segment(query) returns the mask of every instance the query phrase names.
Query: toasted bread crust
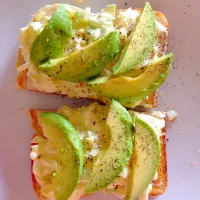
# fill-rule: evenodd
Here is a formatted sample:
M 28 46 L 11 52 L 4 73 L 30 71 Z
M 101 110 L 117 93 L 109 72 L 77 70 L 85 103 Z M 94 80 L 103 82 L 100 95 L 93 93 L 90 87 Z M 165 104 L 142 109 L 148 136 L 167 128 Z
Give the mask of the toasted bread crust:
M 166 130 L 164 127 L 163 131 L 163 135 L 160 137 L 161 145 L 161 156 L 160 163 L 158 169 L 158 179 L 155 181 L 153 181 L 153 188 L 150 194 L 150 196 L 157 196 L 162 195 L 165 191 L 167 187 L 168 183 L 168 179 L 167 162 L 166 143 L 166 139 L 165 132 L 166 134 Z M 29 111 L 29 115 L 32 123 L 32 127 L 33 127 L 37 135 L 43 135 L 42 129 L 39 122 L 39 114 L 42 112 L 47 112 L 43 110 L 38 110 L 32 109 Z M 34 175 L 31 171 L 32 175 L 33 186 L 36 194 L 40 200 L 49 200 L 40 194 L 40 187 L 39 185 L 35 179 Z M 33 163 L 31 160 L 31 167 Z M 46 111 L 49 112 L 51 111 Z
M 40 200 L 49 200 L 49 199 L 43 196 L 40 191 L 40 187 L 38 183 L 35 178 L 34 174 L 32 172 L 32 182 L 35 194 L 36 194 L 39 199 Z M 32 170 L 33 162 L 31 159 L 31 172 Z M 34 137 L 36 134 L 33 136 Z
M 18 73 L 17 82 L 17 84 L 18 88 L 22 89 L 26 90 L 25 89 L 34 91 L 38 91 L 36 90 L 34 90 L 28 87 L 27 81 L 27 74 L 28 70 L 24 70 L 24 71 Z M 144 100 L 141 104 L 142 105 L 149 105 L 149 107 L 153 107 L 152 108 L 157 106 L 157 95 L 158 94 L 154 93 L 149 98 Z M 154 12 L 157 20 L 163 24 L 163 25 L 169 29 L 169 25 L 167 20 L 165 16 L 161 12 L 155 11 Z M 16 66 L 17 67 L 25 63 L 20 47 L 19 47 L 17 55 Z M 96 100 L 102 101 L 102 98 L 96 98 L 96 96 L 92 97 L 88 97 L 88 98 Z M 167 36 L 163 38 L 163 42 L 166 44 L 167 44 Z M 116 11 L 116 15 L 118 15 L 120 11 L 125 10 L 123 9 L 119 9 Z M 140 12 L 143 10 L 138 8 L 134 10 L 138 10 Z M 81 97 L 75 96 L 71 97 L 72 98 L 79 98 Z M 76 9 L 74 6 L 73 9 Z M 40 92 L 39 90 L 38 92 Z
M 166 190 L 168 183 L 168 176 L 167 161 L 166 144 L 166 135 L 164 135 L 160 137 L 161 145 L 161 158 L 160 163 L 158 169 L 158 179 L 155 181 L 153 181 L 153 189 L 150 194 L 152 196 L 158 196 L 163 194 Z

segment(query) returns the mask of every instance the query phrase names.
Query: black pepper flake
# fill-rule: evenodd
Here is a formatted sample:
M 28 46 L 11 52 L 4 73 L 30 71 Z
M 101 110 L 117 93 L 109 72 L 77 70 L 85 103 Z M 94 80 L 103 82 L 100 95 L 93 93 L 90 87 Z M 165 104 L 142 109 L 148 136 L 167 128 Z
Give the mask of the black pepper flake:
M 116 187 L 113 189 L 117 190 L 118 186 L 117 184 Z
M 199 73 L 196 74 L 198 78 L 199 74 Z

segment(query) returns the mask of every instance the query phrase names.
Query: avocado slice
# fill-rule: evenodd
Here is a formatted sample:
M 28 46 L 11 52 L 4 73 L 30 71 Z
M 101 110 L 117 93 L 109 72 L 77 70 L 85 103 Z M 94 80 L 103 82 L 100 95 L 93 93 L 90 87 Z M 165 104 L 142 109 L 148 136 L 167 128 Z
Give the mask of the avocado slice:
M 131 167 L 129 180 L 128 184 L 127 193 L 125 199 L 126 200 L 134 200 L 141 195 L 152 181 L 157 171 L 160 160 L 160 145 L 159 138 L 156 133 L 156 132 L 153 128 L 146 120 L 141 117 L 143 116 L 139 114 L 135 115 L 134 112 L 130 111 L 131 117 L 132 115 L 134 122 L 135 120 L 135 138 L 134 149 L 132 158 L 131 163 Z
M 141 66 L 143 67 L 135 68 L 134 68 L 127 72 L 121 75 L 122 76 L 128 77 L 135 78 L 139 76 L 145 72 L 147 68 L 147 66 Z
M 51 178 L 52 184 L 53 189 L 56 200 L 64 200 L 68 199 L 76 188 L 83 170 L 83 162 L 84 158 L 82 144 L 79 136 L 72 124 L 66 119 L 62 116 L 56 113 L 47 113 L 43 112 L 40 116 L 41 123 L 44 134 L 45 137 L 53 142 L 56 146 L 58 150 L 59 154 L 58 161 L 57 159 L 58 165 L 57 170 L 53 173 Z
M 30 54 L 30 58 L 33 63 L 38 65 L 47 61 L 50 59 L 54 59 L 59 57 L 63 55 L 65 51 L 67 42 L 69 38 L 73 37 L 72 28 L 72 24 L 67 11 L 64 5 L 63 5 L 58 8 L 58 9 L 52 16 L 47 24 L 39 35 L 37 36 L 32 45 Z
M 44 72 L 48 75 L 52 77 L 60 80 L 64 80 L 74 82 L 85 81 L 100 74 L 101 70 L 110 64 L 114 59 L 119 50 L 120 40 L 120 35 L 119 31 L 113 31 L 107 35 L 91 44 L 85 47 L 81 50 L 74 53 L 66 57 L 52 60 L 39 66 L 39 69 Z
M 113 98 L 117 99 L 120 103 L 124 104 L 128 103 L 132 103 L 138 100 L 144 99 L 145 97 L 150 95 L 165 81 L 168 76 L 171 69 L 173 54 L 169 54 L 164 56 L 155 61 L 154 61 L 147 66 L 147 68 L 144 73 L 142 73 L 139 77 L 133 78 L 121 76 L 112 78 L 108 77 L 102 77 L 94 79 L 88 82 L 88 84 L 91 88 L 91 89 L 104 96 L 109 98 Z
M 115 181 L 115 180 L 127 165 L 129 161 L 132 154 L 133 148 L 133 126 L 132 119 L 129 114 L 127 110 L 120 104 L 116 101 L 112 99 L 112 104 L 111 104 L 107 120 L 107 125 L 110 131 L 110 135 L 109 146 L 108 148 L 102 156 L 97 158 L 96 162 L 94 164 L 90 178 L 88 181 L 85 191 L 87 193 L 91 193 L 95 192 L 104 188 L 108 185 Z
M 149 2 L 146 2 L 145 6 L 136 24 L 136 26 L 129 37 L 127 44 L 126 44 L 118 61 L 114 66 L 113 69 L 114 75 L 124 73 L 130 70 L 134 67 L 143 63 L 144 59 L 150 54 L 152 50 L 156 40 L 156 33 L 155 16 L 153 11 Z

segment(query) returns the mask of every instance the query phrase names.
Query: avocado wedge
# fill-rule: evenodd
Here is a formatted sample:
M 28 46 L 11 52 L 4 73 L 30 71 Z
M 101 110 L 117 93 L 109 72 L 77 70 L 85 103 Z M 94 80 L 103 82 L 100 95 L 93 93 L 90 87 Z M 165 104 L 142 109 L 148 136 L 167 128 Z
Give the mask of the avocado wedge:
M 139 68 L 134 68 L 129 71 L 128 72 L 121 75 L 122 76 L 128 77 L 135 78 L 139 76 L 145 72 L 147 67 L 148 66 L 144 66 Z
M 150 4 L 150 3 L 146 2 L 145 6 L 136 24 L 136 26 L 129 37 L 128 41 L 124 48 L 118 61 L 113 67 L 113 71 L 115 75 L 124 73 L 130 70 L 136 66 L 142 64 L 144 60 L 151 52 L 153 48 L 153 46 L 156 40 L 156 33 L 155 16 Z
M 135 121 L 135 138 L 134 149 L 132 158 L 131 163 L 130 177 L 129 178 L 127 193 L 125 199 L 126 200 L 134 200 L 141 195 L 152 181 L 157 171 L 160 159 L 160 146 L 159 137 L 156 133 L 153 127 L 144 119 L 142 117 L 140 114 L 135 115 L 134 112 L 130 112 L 131 116 L 132 116 L 134 121 Z
M 85 190 L 86 193 L 91 193 L 95 192 L 104 188 L 110 184 L 115 181 L 115 180 L 127 165 L 129 161 L 132 154 L 133 148 L 133 125 L 132 120 L 127 110 L 116 101 L 114 99 L 112 102 L 107 120 L 107 124 L 110 130 L 110 134 L 109 147 L 101 157 L 98 157 L 93 167 L 93 172 L 91 175 Z
M 58 9 L 52 16 L 47 24 L 39 35 L 37 36 L 32 45 L 30 54 L 30 58 L 33 63 L 38 65 L 43 63 L 51 59 L 54 59 L 60 57 L 58 56 L 62 56 L 65 51 L 67 42 L 69 38 L 73 36 L 72 30 L 72 26 L 71 21 L 68 15 L 68 13 L 64 5 L 63 5 L 58 8 Z
M 80 138 L 78 134 L 73 126 L 70 122 L 60 115 L 55 113 L 43 113 L 40 115 L 40 119 L 43 131 L 45 137 L 53 142 L 57 148 L 59 157 L 57 161 L 58 165 L 57 169 L 53 173 L 51 179 L 53 189 L 56 200 L 64 200 L 68 199 L 76 188 L 83 169 L 83 162 L 84 158 L 83 154 L 83 150 Z
M 119 50 L 120 40 L 120 36 L 119 31 L 113 31 L 107 35 L 91 44 L 85 47 L 81 50 L 63 58 L 52 60 L 39 66 L 39 69 L 44 72 L 48 75 L 56 79 L 69 81 L 74 82 L 78 82 L 85 81 L 100 74 L 101 70 L 109 65 L 114 59 Z
M 91 88 L 91 89 L 100 94 L 103 96 L 110 98 L 114 98 L 120 102 L 122 104 L 124 104 L 134 102 L 138 100 L 144 99 L 145 97 L 150 95 L 165 81 L 169 74 L 171 69 L 173 54 L 169 54 L 164 56 L 155 61 L 154 61 L 147 66 L 147 68 L 144 73 L 143 73 L 139 76 L 135 78 L 125 77 L 124 76 L 109 78 L 111 77 L 102 77 L 94 79 L 88 82 L 88 84 Z

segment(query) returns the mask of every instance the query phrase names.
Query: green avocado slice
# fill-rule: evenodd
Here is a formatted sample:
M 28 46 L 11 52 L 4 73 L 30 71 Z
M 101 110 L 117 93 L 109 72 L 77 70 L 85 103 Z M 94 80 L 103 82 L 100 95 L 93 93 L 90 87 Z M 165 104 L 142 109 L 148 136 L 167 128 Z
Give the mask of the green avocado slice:
M 133 148 L 133 123 L 131 118 L 127 110 L 120 104 L 114 100 L 112 102 L 107 120 L 107 124 L 109 128 L 110 132 L 110 140 L 109 147 L 101 157 L 98 157 L 93 167 L 91 176 L 86 187 L 85 192 L 88 193 L 93 193 L 106 187 L 110 184 L 115 181 L 115 180 L 127 165 L 129 161 L 132 154 Z
M 83 170 L 83 162 L 84 158 L 82 144 L 79 136 L 72 124 L 66 119 L 62 116 L 56 113 L 47 113 L 43 112 L 40 116 L 41 123 L 44 134 L 45 137 L 53 142 L 56 146 L 58 150 L 59 155 L 57 159 L 58 167 L 53 173 L 51 178 L 52 184 L 53 189 L 56 200 L 64 200 L 68 199 L 76 188 Z
M 157 171 L 160 160 L 160 146 L 159 137 L 156 133 L 152 126 L 139 115 L 141 114 L 139 114 L 135 116 L 133 112 L 130 113 L 135 123 L 135 138 L 134 149 L 132 158 L 131 163 L 131 167 L 129 180 L 128 184 L 127 193 L 125 199 L 126 200 L 134 200 L 138 198 L 145 190 L 152 181 Z
M 119 51 L 120 41 L 120 35 L 119 31 L 113 31 L 107 35 L 91 44 L 83 48 L 83 49 L 63 58 L 52 60 L 39 66 L 39 69 L 44 72 L 48 75 L 52 77 L 60 80 L 64 80 L 68 81 L 75 82 L 85 81 L 100 74 L 101 70 L 109 65 L 114 59 L 116 55 Z
M 73 37 L 72 28 L 72 24 L 67 11 L 64 5 L 63 5 L 58 8 L 58 9 L 52 16 L 47 24 L 39 35 L 37 36 L 32 45 L 30 54 L 30 58 L 33 63 L 38 65 L 43 63 L 51 59 L 54 59 L 60 57 L 58 56 L 62 56 L 65 51 L 67 42 L 69 38 Z
M 134 78 L 126 77 L 123 76 L 110 78 L 108 77 L 102 77 L 94 79 L 88 82 L 88 84 L 91 88 L 91 89 L 105 97 L 117 99 L 120 103 L 124 104 L 134 102 L 138 100 L 140 100 L 150 95 L 165 81 L 169 74 L 171 69 L 173 54 L 169 54 L 164 56 L 155 61 L 154 61 L 147 66 L 147 68 L 144 73 L 143 73 L 138 77 Z
M 155 16 L 150 4 L 150 3 L 146 2 L 145 6 L 142 13 L 139 18 L 136 24 L 136 26 L 129 37 L 128 41 L 121 54 L 120 58 L 113 68 L 114 75 L 124 73 L 130 70 L 134 67 L 143 63 L 144 59 L 150 54 L 152 50 L 156 40 L 156 33 Z
M 139 76 L 144 73 L 147 67 L 148 66 L 143 66 L 139 68 L 134 68 L 131 70 L 119 76 L 132 77 L 130 78 L 135 78 Z

